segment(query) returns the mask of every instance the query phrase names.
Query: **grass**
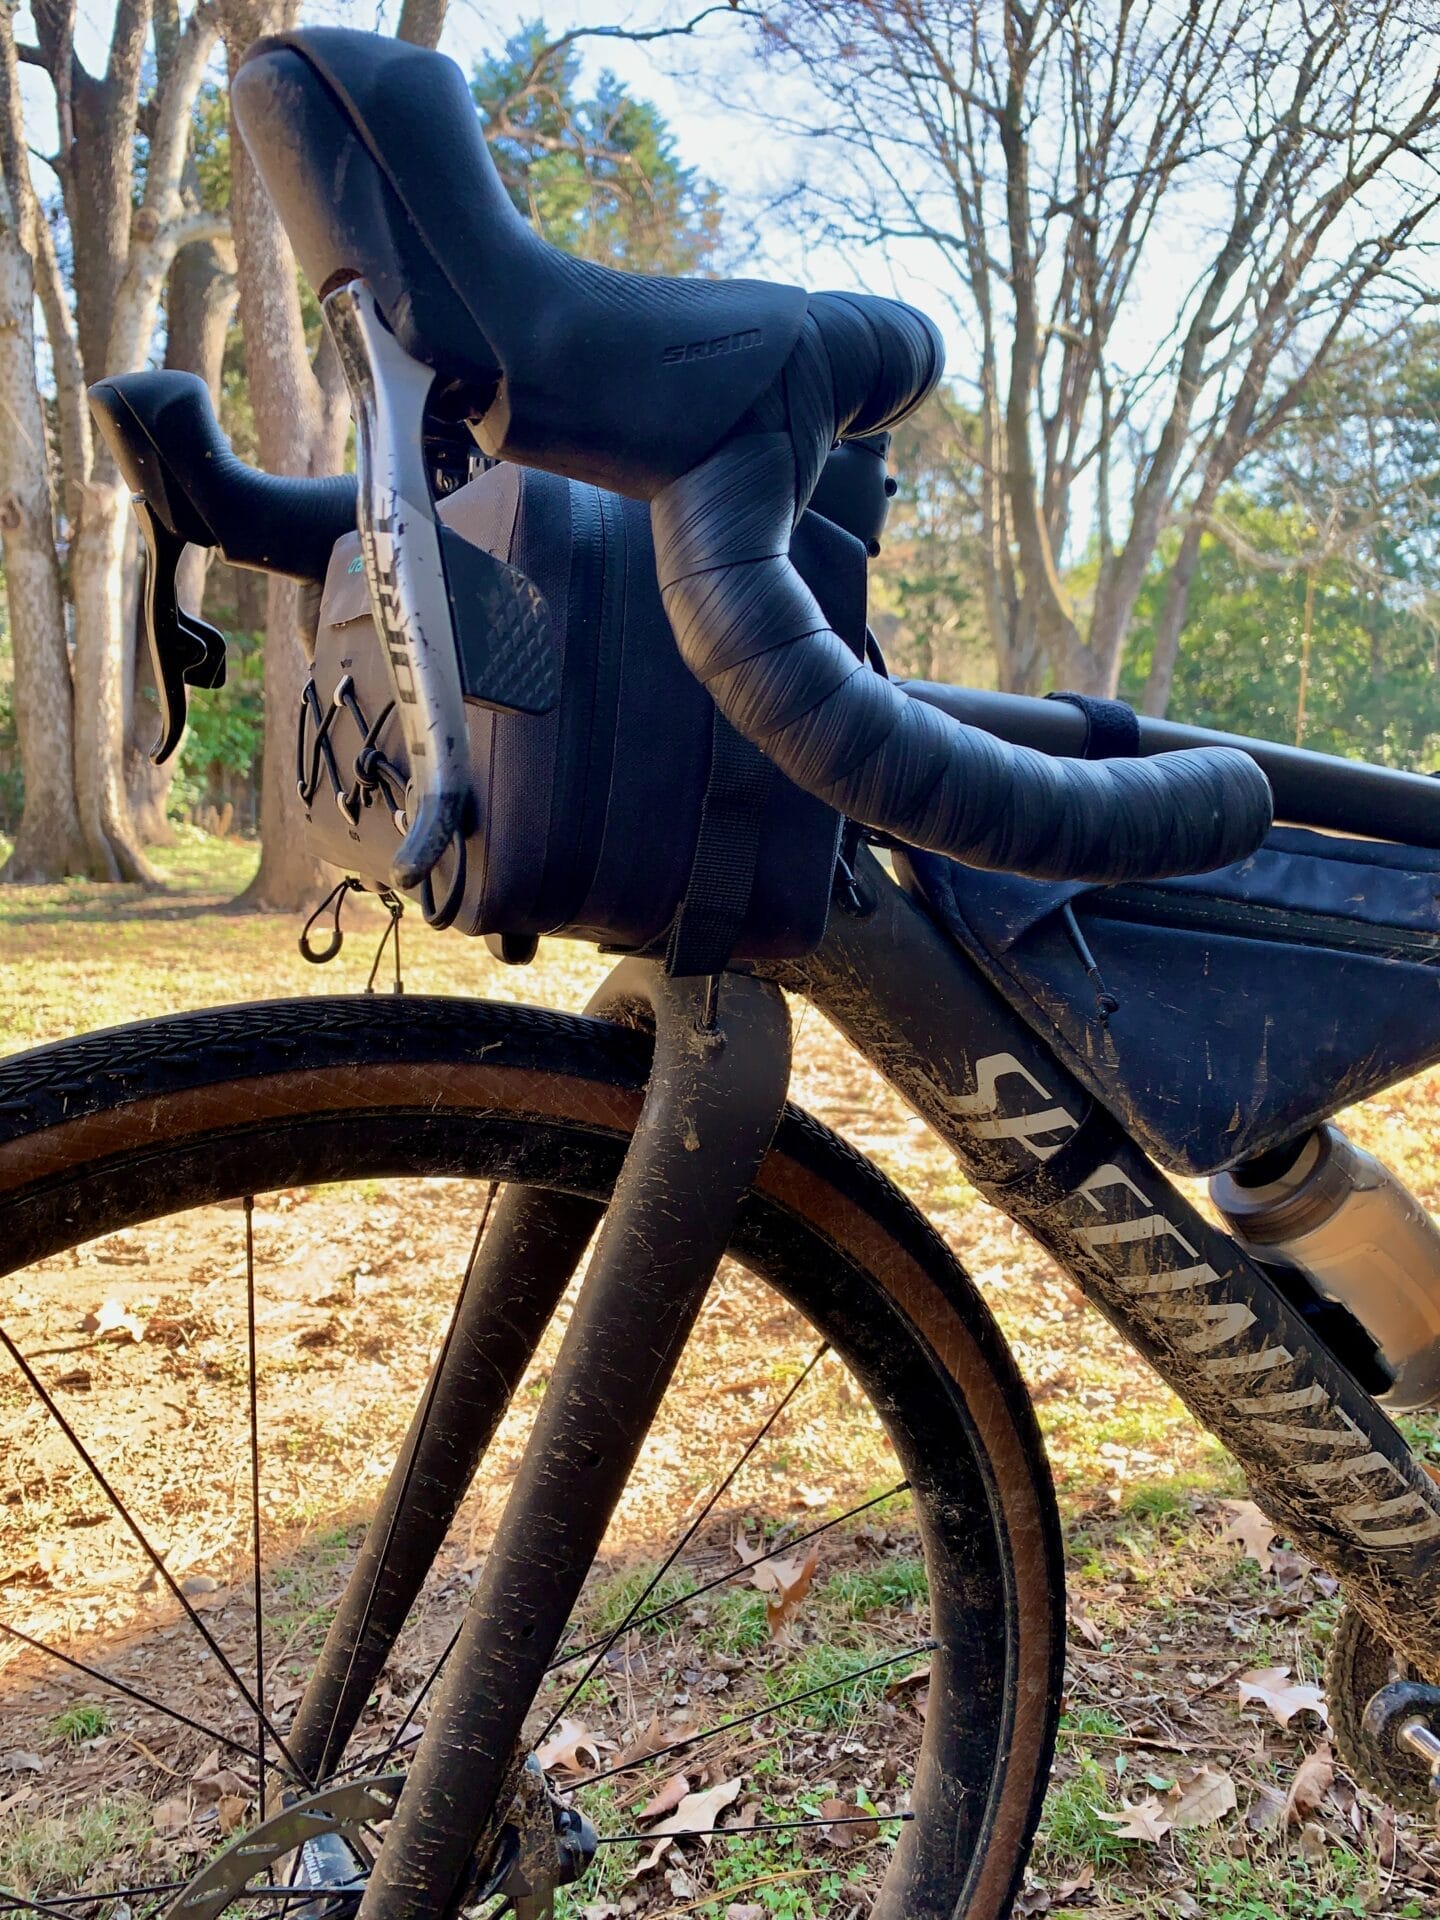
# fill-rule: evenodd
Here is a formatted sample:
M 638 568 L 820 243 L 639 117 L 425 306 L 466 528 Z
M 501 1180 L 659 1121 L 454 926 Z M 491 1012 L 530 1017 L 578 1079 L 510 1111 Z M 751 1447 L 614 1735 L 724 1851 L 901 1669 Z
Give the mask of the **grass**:
M 1075 1760 L 1073 1773 L 1051 1790 L 1037 1841 L 1036 1858 L 1046 1869 L 1061 1868 L 1068 1872 L 1077 1865 L 1100 1869 L 1124 1861 L 1128 1846 L 1101 1815 L 1118 1811 L 1099 1763 L 1087 1752 L 1081 1752 Z
M 773 1670 L 766 1680 L 771 1698 L 777 1701 L 823 1688 L 812 1697 L 780 1708 L 775 1717 L 780 1725 L 835 1729 L 845 1727 L 867 1704 L 879 1699 L 903 1669 L 898 1665 L 866 1674 L 859 1671 L 886 1657 L 892 1649 L 872 1640 L 849 1647 L 822 1640 L 807 1647 L 798 1657 Z
M 111 1724 L 109 1709 L 96 1703 L 78 1702 L 69 1705 L 53 1718 L 49 1730 L 53 1738 L 71 1745 L 79 1745 L 103 1735 Z
M 595 1582 L 586 1596 L 585 1632 L 588 1638 L 605 1638 L 620 1631 L 632 1614 L 645 1615 L 681 1603 L 696 1590 L 693 1577 L 671 1570 L 659 1578 L 652 1591 L 648 1591 L 657 1574 L 657 1563 L 651 1562 L 633 1566 Z M 637 1630 L 645 1634 L 658 1635 L 673 1627 L 674 1620 L 669 1615 L 647 1622 Z
M 709 1651 L 734 1656 L 756 1651 L 767 1644 L 769 1637 L 765 1602 L 759 1593 L 745 1588 L 733 1587 L 719 1590 L 705 1599 L 707 1621 L 698 1631 L 699 1642 Z
M 864 1619 L 876 1613 L 902 1607 L 913 1608 L 925 1605 L 928 1599 L 928 1581 L 924 1561 L 917 1558 L 886 1560 L 875 1567 L 848 1570 L 826 1581 L 818 1593 L 821 1603 L 853 1619 Z
M 798 1009 L 795 1096 L 877 1161 L 919 1203 L 975 1275 L 1035 1393 L 1066 1522 L 1073 1623 L 1064 1722 L 1035 1865 L 1051 1889 L 1094 1871 L 1083 1911 L 1093 1920 L 1196 1920 L 1175 1892 L 1182 1887 L 1203 1920 L 1431 1920 L 1437 1901 L 1380 1871 L 1373 1809 L 1358 1830 L 1337 1814 L 1322 1858 L 1244 1826 L 1248 1797 L 1261 1782 L 1283 1790 L 1320 1737 L 1311 1722 L 1285 1732 L 1240 1709 L 1227 1678 L 1247 1666 L 1281 1665 L 1313 1678 L 1339 1602 L 1312 1586 L 1284 1589 L 1220 1540 L 1220 1498 L 1246 1495 L 1235 1465 L 1036 1251 L 958 1178 L 952 1160 L 810 1011 Z M 85 885 L 0 891 L 0 1052 L 128 1020 L 240 1000 L 361 991 L 385 920 L 371 901 L 349 902 L 343 953 L 329 968 L 308 967 L 295 949 L 299 918 L 224 911 L 255 870 L 256 848 L 187 832 L 155 857 L 168 882 L 164 892 Z M 864 1713 L 889 1714 L 899 1665 L 853 1682 L 855 1670 L 913 1640 L 926 1584 L 901 1495 L 862 1516 L 840 1569 L 824 1566 L 797 1622 L 799 1646 L 773 1648 L 760 1593 L 738 1582 L 678 1609 L 642 1638 L 640 1662 L 673 1691 L 713 1655 L 747 1663 L 735 1682 L 772 1701 L 816 1685 L 834 1689 L 773 1716 L 813 1769 L 848 1793 L 843 1754 Z M 287 1349 L 272 1366 L 296 1440 L 273 1519 L 308 1536 L 266 1573 L 289 1670 L 298 1676 L 323 1631 L 341 1564 L 354 1552 L 354 1527 L 337 1525 L 371 1497 L 394 1440 L 355 1443 L 297 1404 L 307 1373 L 325 1364 L 349 1387 L 338 1360 Z M 768 1920 L 848 1917 L 854 1861 L 809 1838 L 756 1835 L 708 1850 L 693 1842 L 667 1857 L 664 1871 L 705 1860 L 720 1892 L 691 1910 L 723 1920 L 728 1905 L 758 1907 Z M 433 932 L 405 918 L 405 989 L 578 1009 L 611 963 L 574 944 L 547 941 L 534 968 L 504 968 L 477 942 Z M 146 1837 L 145 1803 L 119 1791 L 43 1816 L 18 1805 L 0 1819 L 0 1886 L 71 1884 Z M 826 1459 L 846 1453 L 864 1415 L 827 1365 L 755 1474 L 774 1510 L 760 1538 L 782 1538 L 853 1502 L 825 1504 Z M 1121 1841 L 1100 1815 L 1144 1794 L 1146 1773 L 1173 1778 L 1204 1753 L 1236 1775 L 1241 1811 L 1212 1831 L 1169 1836 L 1157 1848 Z M 1440 1073 L 1370 1103 L 1343 1123 L 1435 1207 L 1440 1207 Z M 121 1750 L 103 1707 L 83 1700 L 57 1715 L 52 1698 L 32 1740 L 57 1766 L 91 1765 Z M 658 1564 L 648 1557 L 595 1584 L 587 1598 L 586 1638 L 614 1631 Z M 630 1850 L 603 1848 L 595 1874 L 559 1898 L 561 1916 L 627 1901 Z M 745 1760 L 745 1792 L 793 1813 L 793 1785 L 778 1762 Z M 768 1396 L 783 1392 L 805 1360 L 777 1347 L 755 1370 Z M 391 1198 L 386 1181 L 366 1179 L 316 1202 L 379 1210 Z M 367 1462 L 348 1504 L 312 1488 L 342 1460 Z M 1403 1424 L 1416 1449 L 1440 1460 L 1440 1419 L 1420 1416 Z M 634 1818 L 609 1786 L 594 1790 L 596 1812 L 612 1829 Z M 663 1870 L 643 1885 L 662 1911 L 686 1911 L 687 1896 L 665 1896 Z M 687 1578 L 670 1576 L 645 1609 L 694 1591 Z M 587 1697 L 608 1710 L 624 1686 L 599 1677 Z M 1400 1824 L 1406 1846 L 1436 1852 L 1420 1823 Z M 1193 1742 L 1194 1752 L 1159 1750 L 1165 1736 Z M 103 1364 L 122 1369 L 129 1351 L 118 1348 Z
M 1248 1859 L 1209 1849 L 1190 1849 L 1194 1897 L 1207 1920 L 1347 1920 L 1383 1911 L 1397 1920 L 1428 1920 L 1433 1909 L 1416 1898 L 1376 1908 L 1380 1889 L 1372 1872 L 1352 1853 L 1337 1853 L 1317 1868 L 1281 1853 L 1272 1858 Z
M 106 1861 L 144 1843 L 150 1831 L 148 1808 L 137 1794 L 80 1802 L 55 1815 L 39 1814 L 27 1809 L 0 1816 L 0 1885 L 39 1896 L 73 1887 L 85 1876 L 97 1876 L 104 1882 Z M 124 1884 L 122 1875 L 111 1874 L 106 1884 Z
M 355 1552 L 355 1530 L 349 1526 L 324 1529 L 311 1533 L 300 1552 L 266 1570 L 266 1621 L 273 1623 L 279 1644 L 291 1659 L 302 1661 L 318 1652 L 334 1615 L 342 1569 L 347 1568 Z

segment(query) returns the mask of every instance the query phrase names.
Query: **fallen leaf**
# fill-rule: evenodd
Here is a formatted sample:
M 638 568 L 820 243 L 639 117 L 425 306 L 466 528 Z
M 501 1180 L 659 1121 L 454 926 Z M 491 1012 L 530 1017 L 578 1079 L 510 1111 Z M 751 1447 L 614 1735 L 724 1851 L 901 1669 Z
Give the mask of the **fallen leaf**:
M 1067 1616 L 1070 1625 L 1092 1649 L 1099 1650 L 1103 1645 L 1103 1636 L 1100 1630 L 1090 1618 L 1083 1601 L 1077 1598 L 1070 1601 L 1067 1607 Z
M 711 1830 L 717 1826 L 719 1814 L 737 1798 L 741 1789 L 741 1782 L 737 1777 L 700 1792 L 688 1793 L 673 1814 L 652 1830 L 652 1837 L 663 1835 L 678 1837 L 688 1834 L 702 1834 L 708 1845 L 712 1837 Z
M 655 1755 L 671 1749 L 683 1741 L 695 1737 L 695 1729 L 667 1728 L 656 1711 L 644 1729 L 634 1736 L 620 1752 L 614 1763 L 617 1771 L 628 1769 Z
M 743 1528 L 737 1527 L 733 1543 L 735 1552 L 742 1566 L 748 1567 L 753 1565 L 762 1558 L 765 1552 L 762 1532 L 760 1544 L 752 1549 Z
M 1230 1516 L 1221 1533 L 1222 1540 L 1239 1545 L 1244 1556 L 1254 1560 L 1265 1574 L 1272 1570 L 1273 1562 L 1271 1547 L 1277 1533 L 1274 1525 L 1254 1502 L 1231 1499 L 1220 1503 Z
M 1259 1782 L 1245 1816 L 1245 1825 L 1248 1831 L 1258 1834 L 1265 1833 L 1282 1820 L 1286 1813 L 1287 1796 L 1265 1782 Z
M 656 1841 L 650 1853 L 630 1868 L 625 1877 L 627 1884 L 649 1873 L 656 1867 L 663 1856 L 672 1849 L 674 1842 L 671 1837 L 662 1837 Z
M 152 1811 L 151 1822 L 155 1833 L 162 1838 L 172 1837 L 184 1831 L 190 1825 L 190 1806 L 185 1796 L 173 1796 L 160 1802 Z
M 1073 1900 L 1077 1894 L 1088 1893 L 1094 1886 L 1094 1873 L 1092 1868 L 1087 1866 L 1076 1879 L 1061 1883 L 1055 1890 L 1055 1897 L 1063 1905 Z
M 248 1802 L 246 1798 L 238 1795 L 224 1795 L 219 1802 L 218 1813 L 220 1829 L 223 1834 L 228 1836 L 236 1831 L 242 1823 Z
M 582 1724 L 570 1718 L 562 1718 L 551 1736 L 536 1750 L 536 1757 L 542 1769 L 556 1768 L 578 1774 L 594 1771 L 598 1768 L 603 1747 L 607 1744 Z
M 674 1811 L 682 1802 L 689 1791 L 689 1782 L 684 1774 L 676 1774 L 668 1780 L 637 1814 L 636 1818 L 643 1821 L 656 1818 Z
M 1168 1816 L 1161 1800 L 1155 1794 L 1150 1794 L 1133 1805 L 1125 1804 L 1119 1813 L 1100 1812 L 1099 1818 L 1114 1827 L 1117 1838 L 1156 1844 L 1171 1830 L 1174 1823 Z
M 829 1798 L 819 1808 L 819 1819 L 825 1823 L 826 1837 L 832 1845 L 840 1849 L 846 1849 L 869 1842 L 878 1837 L 880 1828 L 867 1809 L 838 1798 Z
M 21 1749 L 16 1749 L 0 1754 L 0 1771 L 15 1773 L 20 1772 L 32 1772 L 39 1773 L 45 1771 L 47 1764 L 44 1758 L 36 1753 Z
M 1239 1702 L 1242 1706 L 1256 1702 L 1265 1706 L 1282 1728 L 1288 1728 L 1292 1719 L 1300 1712 L 1314 1712 L 1328 1728 L 1329 1715 L 1321 1688 L 1312 1683 L 1291 1682 L 1289 1668 L 1277 1667 L 1247 1672 L 1238 1677 Z
M 1272 1553 L 1272 1570 L 1277 1581 L 1284 1587 L 1298 1586 L 1313 1570 L 1314 1563 L 1301 1553 L 1285 1549 L 1275 1549 Z
M 1165 1796 L 1164 1804 L 1167 1816 L 1175 1829 L 1182 1830 L 1213 1826 L 1237 1809 L 1237 1795 L 1233 1779 L 1227 1772 L 1204 1765 L 1187 1775 L 1182 1775 Z
M 1316 1811 L 1323 1803 L 1334 1781 L 1335 1771 L 1332 1751 L 1328 1744 L 1322 1744 L 1301 1763 L 1293 1780 L 1284 1805 L 1285 1823 L 1289 1827 L 1302 1825 L 1306 1816 Z
M 191 1786 L 196 1798 L 202 1804 L 215 1804 L 229 1797 L 242 1796 L 245 1792 L 245 1783 L 237 1773 L 227 1767 L 206 1773 L 198 1772 L 191 1777 Z
M 761 1905 L 752 1903 L 733 1903 L 726 1910 L 725 1920 L 766 1920 L 765 1910 Z
M 752 1572 L 752 1584 L 764 1594 L 768 1626 L 772 1639 L 783 1638 L 810 1589 L 819 1561 L 819 1541 L 813 1540 L 802 1559 L 773 1559 Z
M 1324 1861 L 1328 1853 L 1329 1840 L 1324 1827 L 1313 1821 L 1306 1821 L 1302 1827 L 1299 1836 L 1299 1844 L 1302 1855 L 1313 1864 L 1318 1864 Z
M 98 1339 L 142 1341 L 145 1335 L 145 1323 L 121 1303 L 108 1298 L 100 1307 L 87 1313 L 82 1320 L 80 1330 Z

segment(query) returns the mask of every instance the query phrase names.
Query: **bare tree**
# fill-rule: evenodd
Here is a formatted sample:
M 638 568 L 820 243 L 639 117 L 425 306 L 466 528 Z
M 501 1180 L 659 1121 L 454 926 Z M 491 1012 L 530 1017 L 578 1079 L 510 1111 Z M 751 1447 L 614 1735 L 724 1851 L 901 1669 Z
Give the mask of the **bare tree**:
M 981 508 L 983 602 L 1003 686 L 1032 691 L 1046 680 L 1113 693 L 1134 604 L 1168 525 L 1182 523 L 1146 707 L 1163 712 L 1201 530 L 1229 476 L 1276 429 L 1341 335 L 1382 323 L 1430 298 L 1416 261 L 1440 203 L 1440 80 L 1431 10 L 1407 0 L 1313 7 L 1239 0 L 1058 0 L 1053 6 L 997 0 L 785 0 L 760 26 L 763 55 L 819 91 L 831 168 L 809 166 L 806 206 L 822 206 L 832 238 L 922 249 L 946 268 L 970 351 L 956 372 L 978 422 L 975 485 Z M 1067 585 L 1068 562 L 1091 549 L 1094 585 L 1082 605 Z
M 73 323 L 51 242 L 38 255 L 41 300 L 55 360 L 74 627 L 74 788 L 90 867 L 103 878 L 153 879 L 131 817 L 124 776 L 125 724 L 131 655 L 124 613 L 123 572 L 128 515 L 126 494 L 108 449 L 90 436 L 83 387 L 104 375 L 141 367 L 150 351 L 167 272 L 181 247 L 224 230 L 224 220 L 188 202 L 182 189 L 193 107 L 216 36 L 214 16 L 203 0 L 182 26 L 170 0 L 118 0 L 104 73 L 91 75 L 75 50 L 76 0 L 33 0 L 37 45 L 19 47 L 20 57 L 45 71 L 53 87 L 60 142 L 51 163 L 59 180 L 71 247 Z M 144 61 L 153 25 L 157 44 L 156 85 L 147 97 L 142 92 Z M 136 150 L 144 137 L 143 186 L 137 195 Z
M 85 859 L 73 783 L 74 721 L 61 582 L 52 508 L 52 486 L 46 423 L 38 386 L 33 318 L 36 295 L 34 266 L 43 226 L 29 177 L 9 5 L 0 24 L 0 540 L 3 544 L 6 598 L 14 657 L 16 720 L 26 774 L 25 808 L 3 879 L 18 882 L 50 881 L 84 869 Z

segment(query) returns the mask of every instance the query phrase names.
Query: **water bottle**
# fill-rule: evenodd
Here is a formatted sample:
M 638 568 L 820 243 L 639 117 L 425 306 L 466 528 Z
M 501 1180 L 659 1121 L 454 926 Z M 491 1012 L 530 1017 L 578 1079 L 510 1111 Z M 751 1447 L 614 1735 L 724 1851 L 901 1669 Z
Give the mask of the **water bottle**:
M 1322 1296 L 1346 1309 L 1370 1337 L 1393 1384 L 1378 1397 L 1391 1412 L 1410 1412 L 1440 1404 L 1440 1231 L 1423 1206 L 1379 1160 L 1350 1141 L 1335 1125 L 1325 1124 L 1284 1149 L 1261 1156 L 1210 1180 L 1210 1196 L 1235 1237 L 1261 1262 L 1298 1269 Z

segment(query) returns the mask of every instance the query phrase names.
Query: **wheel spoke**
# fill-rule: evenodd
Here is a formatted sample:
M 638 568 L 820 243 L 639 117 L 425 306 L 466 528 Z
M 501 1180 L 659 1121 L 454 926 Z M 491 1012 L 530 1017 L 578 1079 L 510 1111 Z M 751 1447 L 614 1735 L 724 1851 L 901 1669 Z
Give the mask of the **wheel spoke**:
M 785 1832 L 836 1827 L 906 1823 L 914 1821 L 916 1815 L 907 1810 L 893 1814 L 867 1813 L 826 1819 L 818 1816 L 794 1821 L 755 1822 L 745 1826 L 688 1828 L 674 1835 L 678 1839 L 697 1837 L 723 1837 L 742 1839 L 756 1833 Z M 644 1843 L 655 1837 L 650 1832 L 636 1832 L 597 1836 L 597 1845 L 613 1845 Z
M 68 1907 L 80 1901 L 44 1901 L 6 1889 L 0 1889 L 0 1911 L 18 1910 L 62 1915 L 69 1920 Z M 123 1895 L 89 1895 L 80 1897 L 86 1903 L 95 1899 L 122 1899 Z
M 261 1516 L 259 1482 L 259 1448 L 254 1241 L 254 1195 L 244 1196 L 248 1382 L 254 1621 L 253 1636 L 256 1670 L 256 1753 L 259 1788 L 259 1817 L 263 1821 L 266 1815 L 267 1779 L 265 1744 L 265 1680 L 263 1615 Z
M 698 1599 L 770 1560 L 795 1549 L 908 1490 L 910 1482 L 903 1480 L 894 1486 L 818 1526 L 765 1550 L 752 1560 L 713 1577 L 683 1596 L 637 1616 L 628 1623 L 631 1628 L 638 1629 L 693 1603 Z M 548 1671 L 554 1671 L 588 1655 L 598 1647 L 607 1651 L 613 1639 L 596 1642 L 559 1656 Z
M 41 1911 L 51 1911 L 85 1905 L 98 1901 L 125 1902 L 135 1899 L 178 1891 L 186 1885 L 186 1881 L 176 1880 L 170 1882 L 128 1887 L 108 1892 L 77 1894 L 55 1896 L 39 1904 Z M 27 1908 L 38 1904 L 26 1896 L 0 1888 L 0 1912 L 8 1911 L 15 1907 Z
M 476 1271 L 483 1240 L 500 1185 L 491 1180 L 460 1286 L 460 1291 L 446 1329 L 439 1356 L 432 1367 L 405 1466 L 399 1494 L 393 1506 L 384 1546 L 375 1567 L 375 1573 L 363 1610 L 360 1625 L 352 1640 L 345 1682 L 336 1694 L 336 1703 L 322 1752 L 327 1753 L 336 1731 L 336 1720 L 357 1658 L 369 1628 L 380 1583 L 405 1505 L 416 1463 L 460 1319 L 464 1301 Z M 432 1681 L 449 1652 L 448 1646 L 431 1676 Z M 384 1756 L 394 1751 L 396 1743 L 393 1739 Z
M 170 1592 L 251 1711 L 264 1718 L 253 1693 L 200 1616 L 196 1608 L 68 1420 L 7 1331 L 0 1326 L 0 1342 L 57 1425 L 151 1565 Z M 294 1773 L 307 1787 L 314 1784 L 296 1765 L 282 1737 L 266 1719 L 266 1730 Z
M 770 1715 L 834 1691 L 869 1675 L 938 1649 L 939 1643 L 931 1639 L 859 1668 L 837 1678 L 766 1704 L 701 1732 L 694 1733 L 648 1753 L 641 1759 L 582 1776 L 573 1783 L 576 1790 L 596 1785 L 621 1773 L 631 1772 L 676 1752 L 699 1745 Z
M 647 1601 L 707 1520 L 712 1511 L 775 1426 L 830 1350 L 828 1341 L 822 1343 L 749 1442 L 671 1550 L 617 1626 L 599 1643 L 586 1669 L 572 1685 L 542 1731 L 534 1745 L 541 1746 L 589 1683 L 611 1648 L 634 1623 Z M 565 1657 L 564 1662 L 553 1662 L 549 1670 L 589 1653 L 589 1649 Z
M 249 1745 L 204 1724 L 149 1694 L 38 1639 L 4 1622 L 0 1622 L 0 1631 L 28 1647 L 145 1706 L 250 1760 L 254 1758 L 254 1751 Z

